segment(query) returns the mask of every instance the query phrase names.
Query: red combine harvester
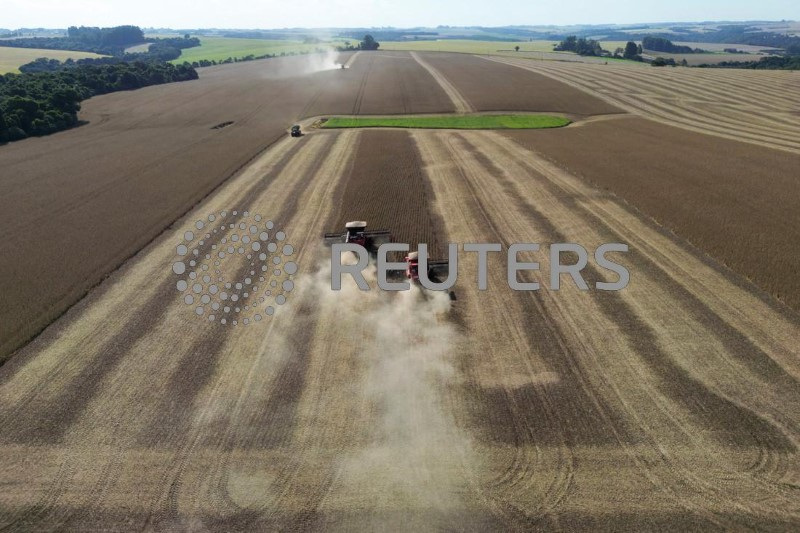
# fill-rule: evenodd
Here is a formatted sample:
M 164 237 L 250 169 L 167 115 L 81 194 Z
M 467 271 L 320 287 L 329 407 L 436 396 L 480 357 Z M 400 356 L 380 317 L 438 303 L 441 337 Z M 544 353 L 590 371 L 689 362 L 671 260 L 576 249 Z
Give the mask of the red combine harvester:
M 449 261 L 445 260 L 440 260 L 436 261 L 428 260 L 427 265 L 428 279 L 435 282 L 438 282 L 447 276 L 449 269 Z M 406 264 L 405 276 L 413 282 L 419 283 L 419 271 L 418 252 L 414 251 L 409 253 L 405 258 Z
M 391 233 L 387 230 L 367 230 L 367 223 L 364 221 L 353 221 L 345 224 L 345 233 L 326 233 L 324 236 L 325 245 L 331 245 L 337 243 L 351 243 L 361 245 L 372 254 L 376 254 L 378 249 L 382 244 L 391 242 Z
M 376 254 L 382 244 L 391 242 L 391 233 L 387 230 L 367 230 L 367 224 L 364 220 L 345 223 L 345 233 L 325 233 L 324 238 L 325 244 L 329 246 L 336 243 L 353 243 L 362 246 L 372 254 Z M 419 271 L 418 252 L 412 251 L 404 258 L 406 265 L 405 271 L 392 271 L 388 277 L 394 279 L 405 277 L 415 283 L 419 283 Z M 449 262 L 445 260 L 434 261 L 428 260 L 428 279 L 437 282 L 446 277 L 449 269 Z

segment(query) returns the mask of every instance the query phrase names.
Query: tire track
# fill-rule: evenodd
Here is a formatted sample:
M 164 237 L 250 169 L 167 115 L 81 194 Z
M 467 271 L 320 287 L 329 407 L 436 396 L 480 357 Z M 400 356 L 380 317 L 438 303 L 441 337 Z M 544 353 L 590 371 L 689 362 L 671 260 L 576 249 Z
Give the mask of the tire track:
M 541 386 L 524 389 L 500 385 L 498 392 L 489 396 L 480 383 L 488 373 L 491 382 L 504 383 L 504 372 L 527 374 L 529 382 L 536 383 L 536 376 L 549 373 L 550 368 L 535 347 L 541 340 L 532 341 L 519 323 L 515 324 L 511 318 L 522 314 L 517 305 L 504 300 L 496 293 L 477 294 L 467 286 L 459 289 L 459 311 L 469 334 L 469 342 L 478 344 L 471 348 L 463 347 L 464 352 L 473 354 L 461 362 L 462 370 L 474 384 L 462 393 L 469 398 L 485 398 L 496 412 L 483 414 L 490 419 L 507 413 L 508 418 L 500 418 L 492 428 L 510 425 L 507 443 L 514 445 L 515 454 L 505 468 L 487 480 L 481 480 L 475 465 L 464 465 L 472 470 L 473 486 L 488 507 L 504 521 L 517 527 L 527 527 L 543 519 L 551 526 L 558 522 L 553 518 L 552 510 L 569 489 L 574 462 L 568 447 L 568 431 L 560 425 L 546 387 Z M 459 189 L 466 176 L 443 167 L 446 160 L 452 166 L 458 155 L 432 134 L 416 133 L 415 139 L 422 154 L 437 201 L 437 208 L 452 242 L 493 242 L 500 237 L 500 231 L 481 208 L 479 198 L 474 191 L 466 197 Z M 552 444 L 558 447 L 556 471 L 558 475 L 551 480 L 536 480 L 535 473 L 542 467 L 543 453 L 540 444 Z M 535 509 L 525 509 L 508 502 L 498 495 L 515 488 L 520 491 L 541 494 L 541 500 Z M 479 317 L 478 301 L 487 308 L 500 309 L 512 305 L 507 313 Z M 494 285 L 505 281 L 495 270 L 489 274 Z M 537 412 L 537 421 L 544 431 L 531 424 L 528 417 Z M 497 331 L 508 331 L 508 335 L 499 341 L 492 334 Z M 493 441 L 496 437 L 489 433 L 483 437 Z M 489 357 L 491 361 L 481 361 L 480 357 Z
M 489 141 L 493 145 L 490 149 L 488 145 L 484 149 L 487 153 L 491 153 L 498 157 L 503 153 L 503 147 L 507 144 L 511 145 L 508 152 L 513 152 L 512 158 L 520 163 L 517 165 L 508 162 L 504 163 L 504 168 L 509 170 L 518 182 L 520 188 L 517 195 L 521 197 L 530 197 L 530 195 L 535 194 L 541 198 L 543 189 L 542 188 L 541 180 L 537 180 L 529 181 L 530 185 L 524 190 L 524 182 L 520 181 L 519 176 L 529 175 L 534 176 L 540 173 L 543 176 L 548 176 L 559 189 L 558 192 L 551 193 L 552 197 L 561 199 L 570 208 L 568 216 L 566 210 L 560 223 L 566 225 L 570 219 L 576 212 L 580 212 L 581 209 L 572 204 L 570 200 L 576 197 L 580 198 L 585 197 L 589 199 L 588 202 L 594 203 L 598 202 L 592 194 L 587 195 L 576 189 L 562 189 L 564 186 L 564 179 L 560 179 L 556 180 L 554 177 L 556 170 L 548 172 L 543 168 L 538 168 L 534 171 L 522 169 L 522 165 L 531 165 L 531 162 L 539 161 L 529 152 L 518 149 L 512 150 L 514 147 L 510 141 L 496 142 Z M 755 428 L 761 426 L 758 431 L 753 431 L 753 436 L 757 446 L 766 446 L 768 454 L 775 455 L 774 451 L 785 453 L 788 450 L 794 450 L 795 446 L 785 439 L 784 434 L 785 430 L 781 430 L 777 433 L 771 428 L 769 424 L 765 425 L 758 421 L 760 417 L 755 419 L 751 418 Z M 630 339 L 631 343 L 640 346 L 639 352 L 644 356 L 649 357 L 653 347 L 656 343 L 654 339 L 649 342 L 645 342 L 639 337 Z M 698 412 L 702 414 L 718 401 L 710 397 L 706 396 L 706 398 L 698 402 L 699 411 Z M 615 304 L 613 299 L 604 295 L 600 298 L 600 302 L 608 313 L 615 313 L 619 311 L 608 307 L 609 304 Z M 626 319 L 620 319 L 618 323 L 624 323 L 635 324 L 638 319 L 634 314 Z M 590 227 L 601 227 L 603 222 L 599 219 L 591 217 Z M 723 334 L 715 329 L 720 327 L 720 323 L 714 323 L 710 326 L 712 331 L 711 336 Z M 731 416 L 731 423 L 734 426 L 738 423 L 742 422 L 741 415 L 736 414 Z M 793 426 L 796 421 L 790 421 L 788 427 L 793 429 L 788 435 L 794 434 L 796 437 L 796 427 Z M 710 314 L 713 318 L 714 314 L 707 309 L 702 309 L 694 312 L 705 314 Z M 724 349 L 729 350 L 735 349 L 737 345 L 726 344 L 723 342 Z M 673 386 L 676 381 L 681 382 L 677 375 L 667 381 Z M 483 134 L 488 139 L 500 139 L 499 136 L 492 134 Z M 665 353 L 664 356 L 657 358 L 658 364 L 663 366 L 663 360 L 668 358 Z M 742 396 L 742 390 L 734 391 L 738 398 Z M 675 344 L 672 343 L 671 352 L 675 352 Z M 625 227 L 634 228 L 629 221 Z M 738 408 L 743 408 L 742 403 L 737 401 Z M 767 355 L 762 353 L 760 357 L 769 359 Z M 673 293 L 673 297 L 680 296 L 680 290 L 677 294 Z M 657 300 L 651 298 L 650 302 L 654 304 Z M 695 431 L 688 431 L 687 434 L 695 434 Z M 648 294 L 655 297 L 651 289 Z M 572 179 L 570 183 L 576 183 L 577 180 Z M 785 383 L 790 386 L 786 381 L 787 377 L 783 377 Z M 785 394 L 778 397 L 786 399 Z M 714 423 L 715 419 L 705 421 Z M 770 380 L 775 377 L 770 373 Z M 772 441 L 770 441 L 770 435 L 774 436 Z M 791 389 L 785 389 L 791 394 Z M 564 172 L 558 171 L 561 176 Z M 610 203 L 606 201 L 604 205 Z M 639 313 L 644 308 L 640 308 Z M 759 412 L 764 412 L 762 408 Z M 763 440 L 765 436 L 768 440 Z M 544 190 L 548 190 L 546 186 Z M 777 401 L 773 398 L 773 402 Z
M 485 58 L 491 60 L 540 73 L 599 97 L 626 110 L 666 124 L 674 125 L 686 129 L 796 153 L 800 152 L 797 135 L 800 131 L 789 118 L 789 111 L 795 107 L 795 102 L 785 96 L 789 90 L 780 91 L 772 87 L 766 93 L 772 96 L 768 105 L 785 114 L 784 118 L 774 118 L 758 113 L 758 108 L 737 110 L 742 101 L 762 101 L 764 94 L 743 86 L 726 82 L 719 85 L 715 74 L 706 70 L 686 72 L 678 71 L 668 74 L 681 81 L 676 81 L 662 73 L 645 72 L 642 68 L 630 68 L 589 65 L 558 65 L 533 63 L 525 60 L 501 58 Z M 715 97 L 713 109 L 706 105 L 688 105 L 699 95 L 711 102 L 710 97 Z M 730 103 L 732 107 L 719 107 L 719 101 Z
M 264 351 L 270 336 L 259 341 L 249 335 L 244 339 L 231 337 L 228 344 L 262 346 L 250 363 L 244 382 L 251 385 L 242 389 L 235 404 L 226 409 L 224 432 L 218 439 L 206 433 L 217 425 L 213 420 L 214 414 L 219 412 L 223 405 L 213 406 L 223 400 L 227 388 L 238 381 L 234 377 L 240 365 L 221 370 L 222 375 L 217 374 L 214 388 L 206 393 L 198 406 L 199 418 L 195 423 L 175 468 L 161 483 L 165 488 L 159 503 L 155 504 L 150 520 L 152 525 L 175 523 L 180 517 L 180 501 L 189 498 L 199 515 L 219 513 L 219 509 L 209 509 L 204 504 L 210 495 L 213 501 L 233 503 L 233 499 L 224 493 L 220 494 L 213 490 L 225 486 L 230 453 L 240 446 L 271 445 L 262 439 L 270 434 L 241 434 L 249 425 L 243 417 L 259 416 L 260 420 L 250 420 L 254 424 L 279 423 L 282 430 L 292 428 L 292 421 L 271 419 L 275 405 L 268 399 L 276 396 L 267 390 L 266 405 L 253 404 L 263 393 L 253 382 L 257 368 L 263 368 L 264 358 L 270 359 L 275 356 Z M 323 167 L 328 163 L 338 170 L 345 161 L 343 157 L 348 151 L 356 132 L 348 132 L 343 135 L 330 137 L 339 140 L 327 158 L 319 157 L 320 150 L 299 153 L 306 163 L 314 165 L 307 170 L 296 174 L 313 177 L 312 181 L 303 181 L 304 198 L 298 201 L 303 205 L 319 205 L 318 210 L 309 212 L 314 216 L 299 214 L 293 217 L 287 226 L 291 234 L 297 234 L 307 250 L 315 249 L 320 223 L 326 204 L 319 200 L 338 184 Z M 203 443 L 217 449 L 219 461 L 211 471 L 210 480 L 202 485 L 212 487 L 211 492 L 194 494 L 183 491 L 185 466 Z M 291 358 L 285 365 L 274 370 L 273 390 L 287 391 L 286 386 L 292 387 L 298 383 L 284 381 L 287 372 L 294 373 L 303 379 L 308 364 Z M 246 528 L 248 524 L 260 518 L 264 508 L 250 506 L 232 510 L 224 523 Z M 270 327 L 272 334 L 282 337 L 281 329 L 289 325 L 285 320 Z M 223 351 L 233 355 L 242 350 L 229 347 Z M 280 489 L 283 478 L 280 474 L 276 483 Z M 288 205 L 288 212 L 297 212 Z M 295 467 L 300 463 L 292 461 Z M 278 200 L 278 205 L 286 204 Z
M 410 54 L 421 66 L 427 70 L 450 98 L 454 106 L 456 113 L 464 114 L 465 113 L 471 113 L 475 111 L 471 105 L 461 94 L 455 86 L 451 83 L 436 69 L 423 59 L 415 52 L 410 52 Z

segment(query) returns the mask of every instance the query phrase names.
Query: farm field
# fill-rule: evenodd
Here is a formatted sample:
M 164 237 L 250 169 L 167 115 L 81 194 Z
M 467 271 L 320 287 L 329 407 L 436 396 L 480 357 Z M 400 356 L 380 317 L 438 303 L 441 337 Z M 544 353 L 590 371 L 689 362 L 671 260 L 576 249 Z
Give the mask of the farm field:
M 735 48 L 743 52 L 755 54 L 762 51 L 779 50 L 771 47 L 742 44 L 712 43 L 686 42 L 676 41 L 673 43 L 677 45 L 688 46 L 694 48 L 698 48 L 712 52 L 718 52 L 722 53 L 726 48 Z
M 613 58 L 591 57 L 584 57 L 568 52 L 554 52 L 553 47 L 558 41 L 535 40 L 514 42 L 458 40 L 441 39 L 437 40 L 404 41 L 398 42 L 381 42 L 381 49 L 386 50 L 449 52 L 554 61 L 567 61 L 598 64 L 623 62 L 640 67 L 647 66 Z M 679 62 L 685 58 L 689 65 L 713 64 L 725 61 L 755 61 L 764 56 L 756 53 L 765 48 L 755 46 L 707 43 L 688 43 L 676 42 L 675 44 L 691 46 L 704 49 L 714 53 L 694 54 L 667 54 L 662 52 L 646 51 L 648 55 L 674 58 Z M 624 48 L 628 41 L 605 41 L 600 39 L 601 46 L 612 53 L 618 48 Z M 741 54 L 732 54 L 722 53 L 724 48 L 734 47 L 749 53 Z M 640 44 L 641 40 L 632 36 L 631 40 Z M 515 46 L 520 46 L 520 51 L 514 50 Z
M 800 79 L 791 71 L 716 70 L 652 68 L 642 69 L 624 64 L 604 65 L 566 64 L 497 58 L 496 61 L 521 67 L 579 88 L 620 108 L 658 122 L 678 126 L 686 129 L 800 154 L 800 125 L 797 120 L 797 109 L 800 104 Z
M 800 281 L 795 274 L 800 253 L 800 215 L 794 207 L 800 202 L 800 189 L 796 182 L 800 155 L 775 150 L 767 156 L 762 147 L 741 143 L 733 144 L 725 139 L 666 126 L 637 117 L 626 117 L 612 121 L 598 121 L 544 135 L 534 131 L 508 132 L 509 136 L 522 145 L 539 153 L 603 189 L 611 191 L 677 234 L 751 280 L 795 309 L 800 309 Z
M 125 53 L 143 53 L 148 51 L 152 43 L 147 42 L 133 46 L 131 46 L 125 49 Z
M 758 61 L 767 55 L 761 54 L 737 54 L 715 53 L 674 54 L 662 52 L 645 50 L 644 54 L 653 57 L 662 57 L 666 59 L 674 59 L 677 63 L 681 63 L 684 58 L 689 66 L 694 66 L 706 64 L 711 65 L 726 62 L 739 61 L 743 62 L 752 61 Z
M 433 52 L 445 52 L 510 57 L 526 57 L 541 60 L 599 63 L 618 60 L 606 58 L 582 56 L 569 52 L 553 52 L 553 46 L 559 42 L 542 40 L 510 42 L 504 41 L 486 41 L 447 39 L 440 40 L 398 41 L 381 42 L 381 50 Z M 514 46 L 521 46 L 518 52 L 514 50 Z
M 269 54 L 276 55 L 309 52 L 313 52 L 320 48 L 327 48 L 326 44 L 307 44 L 297 41 L 236 38 L 212 37 L 200 37 L 201 46 L 184 49 L 180 57 L 171 62 L 178 65 L 185 61 L 192 62 L 203 60 L 213 60 L 220 61 L 229 58 L 241 58 L 250 55 L 258 56 Z
M 795 530 L 800 524 L 800 314 L 763 291 L 800 297 L 800 287 L 785 276 L 798 255 L 797 152 L 729 139 L 711 128 L 690 130 L 647 114 L 635 98 L 613 99 L 552 70 L 536 71 L 462 54 L 367 52 L 341 58 L 349 67 L 310 73 L 298 57 L 201 69 L 201 80 L 103 96 L 84 102 L 83 128 L 0 148 L 2 210 L 10 221 L 3 244 L 15 261 L 0 264 L 5 323 L 23 323 L 7 309 L 49 325 L 0 367 L 0 528 L 7 530 L 601 530 Z M 392 231 L 395 242 L 430 243 L 434 257 L 442 257 L 447 243 L 541 243 L 540 271 L 520 273 L 521 282 L 542 282 L 539 291 L 510 291 L 504 254 L 489 254 L 488 290 L 478 290 L 476 254 L 461 254 L 454 297 L 417 288 L 395 294 L 376 290 L 374 266 L 367 273 L 374 290 L 330 290 L 330 254 L 321 236 L 359 219 Z M 254 276 L 246 289 L 231 288 L 245 307 L 214 308 L 178 279 L 201 279 L 214 254 L 230 245 L 215 229 L 247 228 L 251 219 L 271 232 L 262 241 L 292 245 L 269 253 L 298 264 L 287 302 L 273 316 L 245 325 L 244 318 L 271 280 L 287 281 L 282 272 L 257 275 L 250 257 L 227 248 L 236 276 Z M 533 131 L 306 128 L 320 116 L 443 113 L 463 110 L 565 114 L 575 122 L 561 129 Z M 583 273 L 592 290 L 580 291 L 566 275 L 558 292 L 549 288 L 549 243 L 578 242 L 591 251 L 604 242 L 629 243 L 630 251 L 613 257 L 631 272 L 631 284 L 621 292 L 594 291 L 595 283 L 617 278 L 591 261 Z M 198 242 L 197 278 L 173 270 L 178 244 Z M 745 278 L 755 264 L 775 277 L 753 280 Z M 305 136 L 290 139 L 285 128 L 303 121 Z M 695 83 L 711 83 L 717 74 L 699 70 Z M 730 80 L 729 93 L 749 94 L 744 84 Z M 763 113 L 775 117 L 786 101 L 777 101 Z M 23 280 L 49 279 L 44 290 Z M 397 69 L 403 69 L 405 84 L 396 89 Z M 21 330 L 0 332 L 4 341 Z
M 514 46 L 520 46 L 520 53 L 529 52 L 553 52 L 553 46 L 559 42 L 542 40 L 509 42 L 505 41 L 491 41 L 447 39 L 439 40 L 399 41 L 389 41 L 381 42 L 381 49 L 388 50 L 441 52 L 453 52 L 475 54 L 492 54 L 514 52 Z
M 452 83 L 474 111 L 528 111 L 533 110 L 541 112 L 568 113 L 587 116 L 591 115 L 620 113 L 621 109 L 598 98 L 591 97 L 583 92 L 553 81 L 546 76 L 536 75 L 532 76 L 523 69 L 512 67 L 471 55 L 459 55 L 435 53 L 425 54 L 425 61 Z
M 103 57 L 100 55 L 87 52 L 70 51 L 39 49 L 32 49 L 5 47 L 0 47 L 0 74 L 13 73 L 18 73 L 20 66 L 28 63 L 42 57 L 64 61 L 69 58 L 76 59 Z
M 106 275 L 176 220 L 174 214 L 184 212 L 214 189 L 260 151 L 275 142 L 298 117 L 327 113 L 350 114 L 385 112 L 450 112 L 454 106 L 432 77 L 411 58 L 406 58 L 406 84 L 396 87 L 382 109 L 378 107 L 381 92 L 397 75 L 387 67 L 403 60 L 369 57 L 345 70 L 333 69 L 312 74 L 298 74 L 315 68 L 306 57 L 280 58 L 204 69 L 200 80 L 102 96 L 84 102 L 81 116 L 89 125 L 45 138 L 32 139 L 0 147 L 0 165 L 4 170 L 0 186 L 0 206 L 10 215 L 2 254 L 12 254 L 20 260 L 0 263 L 0 285 L 7 305 L 0 308 L 0 360 L 66 309 Z M 72 255 L 72 249 L 87 250 L 86 254 Z M 212 127 L 227 122 L 234 123 L 218 130 Z

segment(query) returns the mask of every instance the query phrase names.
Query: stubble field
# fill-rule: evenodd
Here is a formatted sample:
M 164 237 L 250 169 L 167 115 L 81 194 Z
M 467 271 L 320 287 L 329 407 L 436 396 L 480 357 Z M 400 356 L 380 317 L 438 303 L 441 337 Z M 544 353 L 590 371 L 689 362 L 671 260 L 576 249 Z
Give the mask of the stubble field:
M 417 530 L 553 529 L 576 530 L 795 529 L 800 521 L 797 448 L 800 431 L 800 317 L 744 278 L 745 266 L 724 267 L 718 241 L 742 239 L 734 218 L 758 219 L 769 236 L 782 219 L 790 236 L 800 227 L 791 210 L 797 154 L 664 126 L 542 75 L 484 60 L 442 55 L 360 54 L 345 71 L 233 84 L 225 67 L 204 71 L 191 106 L 209 113 L 201 117 L 175 106 L 179 93 L 143 91 L 89 101 L 86 112 L 109 113 L 104 123 L 0 150 L 0 159 L 15 156 L 19 170 L 58 147 L 63 151 L 61 196 L 74 194 L 77 212 L 100 210 L 91 197 L 126 193 L 100 220 L 114 221 L 121 249 L 140 251 L 0 367 L 0 526 L 6 529 Z M 462 255 L 455 301 L 441 293 L 332 291 L 321 236 L 354 218 L 392 230 L 398 242 L 429 242 L 440 255 L 446 242 L 577 242 L 592 250 L 602 242 L 626 242 L 631 251 L 616 258 L 631 271 L 631 283 L 623 292 L 580 291 L 565 279 L 561 291 L 511 292 L 506 285 L 505 260 L 492 255 L 488 291 L 477 290 L 475 255 Z M 262 323 L 233 327 L 199 318 L 184 301 L 170 267 L 182 235 L 210 214 L 236 209 L 264 214 L 286 231 L 300 268 L 287 306 Z M 458 109 L 563 112 L 577 122 L 553 132 L 313 130 L 300 139 L 284 138 L 247 160 L 295 118 L 331 114 L 387 113 L 441 104 L 439 113 Z M 107 183 L 99 171 L 88 181 L 95 189 L 74 192 L 79 155 L 102 125 L 134 148 L 146 135 L 184 153 L 168 160 L 186 172 L 161 173 L 167 162 Z M 55 210 L 38 242 L 64 242 L 61 255 L 84 249 L 84 269 L 64 278 L 71 284 L 115 261 L 106 240 L 93 247 L 81 229 L 100 226 Z M 35 228 L 58 203 L 43 176 L 27 175 L 38 194 L 16 196 L 18 223 Z M 229 132 L 225 139 L 207 137 L 206 126 L 251 105 L 257 110 L 214 134 Z M 398 93 L 381 93 L 398 61 L 415 81 Z M 720 228 L 719 239 L 698 242 L 684 234 L 696 227 Z M 33 279 L 34 263 L 16 263 L 17 280 Z M 541 253 L 541 277 L 525 273 L 525 281 L 542 280 L 550 271 L 548 254 Z M 591 265 L 585 272 L 591 285 L 612 275 Z M 654 161 L 651 155 L 681 149 L 687 158 Z M 123 122 L 148 102 L 152 108 L 143 122 Z M 736 195 L 722 173 L 742 166 L 749 171 L 734 175 Z M 691 162 L 709 153 L 727 153 L 701 167 Z M 173 191 L 171 203 L 153 204 L 158 191 Z M 703 197 L 717 200 L 713 209 L 699 210 Z M 185 138 L 166 125 L 181 119 Z M 22 296 L 3 307 L 24 311 Z M 778 239 L 763 246 L 779 258 Z M 519 90 L 502 89 L 502 80 L 514 80 Z M 378 94 L 396 95 L 381 109 Z M 764 271 L 779 272 L 777 263 L 764 263 Z M 767 193 L 755 186 L 770 179 Z
M 800 154 L 800 128 L 797 111 L 800 100 L 800 78 L 792 71 L 765 71 L 730 69 L 642 68 L 635 65 L 578 65 L 497 58 L 498 62 L 514 65 L 593 93 L 607 102 L 627 111 L 664 124 L 676 125 L 689 130 Z

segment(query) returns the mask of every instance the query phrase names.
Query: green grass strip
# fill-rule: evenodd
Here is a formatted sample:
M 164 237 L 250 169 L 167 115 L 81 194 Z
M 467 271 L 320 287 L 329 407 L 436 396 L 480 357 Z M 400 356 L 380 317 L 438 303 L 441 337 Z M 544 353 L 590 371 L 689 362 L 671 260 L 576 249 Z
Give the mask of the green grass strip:
M 447 115 L 443 116 L 399 117 L 385 117 L 381 118 L 365 117 L 346 118 L 342 117 L 332 117 L 323 124 L 323 128 L 360 128 L 379 127 L 402 128 L 443 129 L 537 129 L 562 127 L 568 125 L 571 121 L 563 117 L 543 115 Z

